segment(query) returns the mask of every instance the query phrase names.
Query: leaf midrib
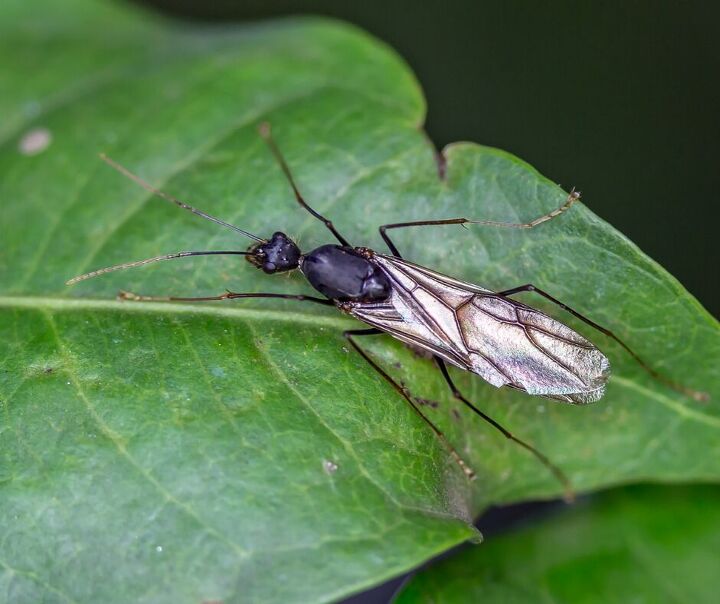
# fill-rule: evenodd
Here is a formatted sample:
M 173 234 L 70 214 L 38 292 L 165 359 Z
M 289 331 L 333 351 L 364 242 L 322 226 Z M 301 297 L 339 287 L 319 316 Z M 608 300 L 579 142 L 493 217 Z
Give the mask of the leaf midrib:
M 243 558 L 249 554 L 239 544 L 229 541 L 171 493 L 131 456 L 124 444 L 122 437 L 103 421 L 89 398 L 85 393 L 79 380 L 51 311 L 56 310 L 116 310 L 123 306 L 123 312 L 129 310 L 142 313 L 159 312 L 166 314 L 169 309 L 175 314 L 194 314 L 235 319 L 243 322 L 246 328 L 256 336 L 251 319 L 274 320 L 341 327 L 345 327 L 352 322 L 343 318 L 313 316 L 307 313 L 291 313 L 275 310 L 240 309 L 213 307 L 209 305 L 199 305 L 153 302 L 125 302 L 114 300 L 0 296 L 0 308 L 30 308 L 41 313 L 68 367 L 67 374 L 86 410 L 101 431 L 113 444 L 118 454 L 128 462 L 169 501 L 179 506 L 187 512 L 212 534 L 228 544 Z M 421 506 L 415 506 L 399 500 L 369 473 L 351 443 L 337 433 L 325 421 L 310 402 L 291 382 L 285 373 L 260 347 L 256 347 L 272 370 L 298 399 L 338 441 L 353 458 L 362 475 L 399 510 L 431 517 L 453 520 L 459 520 L 455 516 Z M 187 344 L 192 348 L 193 344 L 189 338 L 185 337 Z
M 151 302 L 132 302 L 92 298 L 67 298 L 44 296 L 0 296 L 0 308 L 9 308 L 62 311 L 112 311 L 126 313 L 170 315 L 195 315 L 239 320 L 244 322 L 259 321 L 269 321 L 281 323 L 294 323 L 311 326 L 335 328 L 338 332 L 358 325 L 357 321 L 343 316 L 331 316 L 318 309 L 318 314 L 272 309 L 256 309 L 216 306 L 208 304 L 194 304 Z M 637 392 L 675 412 L 684 419 L 698 422 L 714 428 L 720 428 L 720 419 L 684 405 L 663 394 L 620 376 L 615 376 L 613 380 L 624 388 Z
M 63 311 L 113 311 L 125 313 L 174 315 L 199 315 L 223 318 L 231 318 L 246 321 L 272 321 L 286 323 L 296 323 L 326 327 L 333 327 L 341 330 L 358 325 L 356 321 L 340 316 L 329 316 L 325 314 L 315 314 L 275 309 L 255 309 L 215 306 L 208 304 L 193 304 L 154 302 L 135 302 L 93 298 L 69 298 L 45 296 L 0 296 L 0 308 L 9 308 Z

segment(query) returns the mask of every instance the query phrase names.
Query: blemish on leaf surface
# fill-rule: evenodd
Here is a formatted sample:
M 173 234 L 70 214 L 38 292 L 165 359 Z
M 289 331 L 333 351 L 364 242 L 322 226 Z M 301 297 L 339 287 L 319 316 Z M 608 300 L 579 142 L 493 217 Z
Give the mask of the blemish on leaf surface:
M 46 150 L 52 142 L 52 134 L 47 128 L 36 128 L 31 130 L 30 130 L 22 136 L 18 143 L 18 149 L 20 153 L 27 156 L 31 156 L 39 154 Z

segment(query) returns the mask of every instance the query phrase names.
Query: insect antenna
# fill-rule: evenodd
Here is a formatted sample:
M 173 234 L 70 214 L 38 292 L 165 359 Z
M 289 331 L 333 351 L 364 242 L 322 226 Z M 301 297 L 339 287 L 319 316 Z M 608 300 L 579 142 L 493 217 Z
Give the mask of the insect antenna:
M 191 256 L 222 255 L 251 255 L 251 252 L 239 251 L 181 251 L 183 252 L 172 253 L 131 262 L 110 266 L 92 271 L 75 277 L 67 281 L 65 285 L 73 285 L 81 281 L 89 279 L 111 272 L 141 266 L 152 263 L 172 259 Z
M 154 187 L 141 178 L 110 158 L 104 154 L 100 154 L 100 158 L 111 167 L 137 184 L 149 192 L 180 207 L 210 221 L 233 230 L 258 242 L 264 242 L 265 240 L 255 235 L 226 222 L 212 216 L 198 209 L 193 207 L 170 195 Z

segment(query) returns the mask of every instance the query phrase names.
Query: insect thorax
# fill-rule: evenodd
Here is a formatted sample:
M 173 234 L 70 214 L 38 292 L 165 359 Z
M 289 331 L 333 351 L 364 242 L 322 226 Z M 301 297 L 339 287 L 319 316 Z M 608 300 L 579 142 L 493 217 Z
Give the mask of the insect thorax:
M 329 298 L 340 301 L 372 302 L 385 300 L 389 297 L 391 290 L 390 280 L 381 268 L 373 263 L 361 252 L 349 247 L 329 244 L 317 248 L 303 257 L 300 269 L 314 288 Z

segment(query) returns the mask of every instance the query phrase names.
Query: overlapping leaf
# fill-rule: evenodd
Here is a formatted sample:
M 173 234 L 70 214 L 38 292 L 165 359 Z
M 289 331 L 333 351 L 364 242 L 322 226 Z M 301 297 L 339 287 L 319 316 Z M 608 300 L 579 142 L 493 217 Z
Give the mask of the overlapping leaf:
M 559 603 L 634 602 L 711 602 L 715 600 L 720 583 L 717 572 L 716 553 L 720 547 L 720 489 L 709 486 L 681 487 L 636 487 L 606 493 L 533 527 L 523 527 L 511 534 L 500 536 L 478 548 L 471 548 L 421 573 L 408 584 L 395 600 L 396 604 L 487 602 L 554 602 Z

